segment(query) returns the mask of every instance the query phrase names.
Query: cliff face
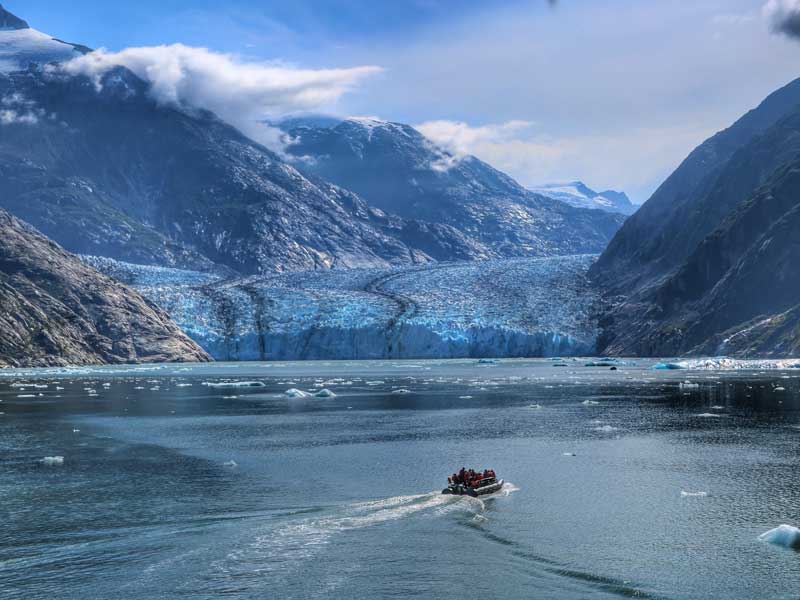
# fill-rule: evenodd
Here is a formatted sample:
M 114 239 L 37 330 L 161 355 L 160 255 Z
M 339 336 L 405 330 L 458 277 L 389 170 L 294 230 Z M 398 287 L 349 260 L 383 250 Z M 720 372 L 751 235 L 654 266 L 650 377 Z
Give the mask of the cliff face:
M 178 329 L 168 315 L 134 291 L 87 266 L 29 226 L 0 209 L 0 366 L 22 367 L 181 361 L 208 361 L 208 355 Z
M 796 355 L 800 348 L 800 145 L 800 82 L 795 82 L 777 92 L 727 130 L 701 145 L 621 231 L 591 272 L 605 294 L 600 349 L 608 353 L 662 356 L 689 354 L 780 357 Z

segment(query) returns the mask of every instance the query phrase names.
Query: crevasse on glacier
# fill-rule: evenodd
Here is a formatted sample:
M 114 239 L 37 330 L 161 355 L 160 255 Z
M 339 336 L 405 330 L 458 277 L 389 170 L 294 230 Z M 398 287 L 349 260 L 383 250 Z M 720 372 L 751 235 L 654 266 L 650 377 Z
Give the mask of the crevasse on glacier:
M 589 316 L 595 298 L 584 277 L 595 257 L 583 255 L 564 257 L 514 259 L 467 263 L 444 263 L 390 270 L 339 270 L 303 272 L 224 281 L 210 274 L 129 264 L 86 256 L 86 262 L 128 283 L 164 308 L 190 336 L 218 360 L 369 359 L 398 358 L 531 357 L 593 354 L 598 327 Z

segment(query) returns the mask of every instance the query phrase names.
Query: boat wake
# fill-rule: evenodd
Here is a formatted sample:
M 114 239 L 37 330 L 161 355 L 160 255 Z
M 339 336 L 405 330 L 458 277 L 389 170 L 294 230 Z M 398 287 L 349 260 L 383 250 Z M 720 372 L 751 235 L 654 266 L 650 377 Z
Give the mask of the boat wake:
M 226 558 L 215 563 L 217 573 L 226 578 L 232 577 L 238 580 L 269 575 L 283 577 L 288 575 L 305 561 L 312 558 L 328 544 L 335 535 L 345 532 L 368 528 L 411 517 L 433 517 L 460 512 L 479 518 L 485 510 L 487 501 L 495 497 L 503 497 L 519 489 L 507 482 L 501 490 L 492 495 L 481 498 L 462 496 L 443 495 L 439 491 L 416 495 L 399 496 L 337 507 L 330 516 L 308 518 L 269 528 L 259 533 L 248 543 L 230 552 Z

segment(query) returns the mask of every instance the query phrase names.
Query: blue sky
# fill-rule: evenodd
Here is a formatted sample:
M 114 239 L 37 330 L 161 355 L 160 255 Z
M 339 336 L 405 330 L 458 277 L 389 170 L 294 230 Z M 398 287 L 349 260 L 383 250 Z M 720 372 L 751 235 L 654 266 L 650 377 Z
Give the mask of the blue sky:
M 3 0 L 3 4 L 38 29 L 67 40 L 115 51 L 136 47 L 180 43 L 231 55 L 236 64 L 266 63 L 292 70 L 344 69 L 335 80 L 334 94 L 315 91 L 316 104 L 304 93 L 297 109 L 313 109 L 345 115 L 368 115 L 411 123 L 456 152 L 474 153 L 528 185 L 581 178 L 594 188 L 622 188 L 642 202 L 697 143 L 729 124 L 773 90 L 800 75 L 800 44 L 771 33 L 763 13 L 765 0 L 560 0 L 554 9 L 547 0 L 306 0 L 280 1 L 228 0 L 224 2 L 174 0 L 117 2 L 78 0 L 56 5 L 50 0 Z M 265 112 L 292 109 L 291 101 L 271 102 L 271 89 L 253 96 L 253 102 L 265 102 Z M 218 97 L 208 106 L 224 113 Z

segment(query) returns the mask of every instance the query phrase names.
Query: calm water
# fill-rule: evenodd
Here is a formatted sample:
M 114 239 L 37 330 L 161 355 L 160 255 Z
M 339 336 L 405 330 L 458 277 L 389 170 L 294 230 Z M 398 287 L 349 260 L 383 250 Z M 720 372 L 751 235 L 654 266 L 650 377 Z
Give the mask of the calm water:
M 758 541 L 758 535 L 784 522 L 800 526 L 800 372 L 654 372 L 644 365 L 616 370 L 584 367 L 582 361 L 561 369 L 546 361 L 505 361 L 497 365 L 478 365 L 473 361 L 262 364 L 0 373 L 0 597 L 5 599 L 338 598 L 442 597 L 466 593 L 489 598 L 800 598 L 800 554 Z M 508 483 L 502 493 L 482 501 L 440 495 L 446 476 L 461 465 L 492 466 Z M 336 398 L 286 398 L 287 388 L 312 389 L 333 389 Z M 266 387 L 219 389 L 202 383 L 254 379 Z M 42 465 L 44 456 L 64 456 L 64 465 Z

